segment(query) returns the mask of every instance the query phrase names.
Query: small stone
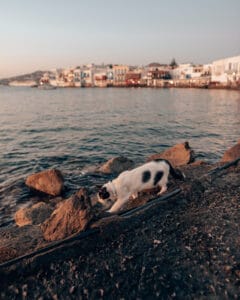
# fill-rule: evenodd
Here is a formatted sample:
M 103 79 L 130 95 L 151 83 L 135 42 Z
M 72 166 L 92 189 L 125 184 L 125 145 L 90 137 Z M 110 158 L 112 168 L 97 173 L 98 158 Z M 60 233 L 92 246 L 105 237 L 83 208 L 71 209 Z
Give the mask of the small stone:
M 72 294 L 75 292 L 76 287 L 75 286 L 71 286 L 69 290 L 69 293 Z
M 61 285 L 64 285 L 65 283 L 65 279 L 61 279 L 60 282 Z
M 235 270 L 235 272 L 236 276 L 240 278 L 240 270 Z
M 104 290 L 103 289 L 99 289 L 100 296 L 103 297 L 104 293 Z
M 231 272 L 232 268 L 230 265 L 228 265 L 224 267 L 224 271 L 227 273 Z

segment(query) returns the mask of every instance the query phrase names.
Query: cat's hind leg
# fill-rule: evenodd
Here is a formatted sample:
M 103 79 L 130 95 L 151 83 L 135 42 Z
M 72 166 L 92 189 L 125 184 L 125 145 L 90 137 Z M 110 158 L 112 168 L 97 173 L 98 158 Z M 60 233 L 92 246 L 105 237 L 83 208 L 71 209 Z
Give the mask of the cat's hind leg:
M 167 191 L 167 187 L 168 179 L 164 177 L 163 177 L 161 181 L 160 181 L 158 185 L 160 189 L 160 190 L 157 195 L 161 195 Z
M 160 185 L 160 190 L 157 195 L 161 195 L 167 191 L 167 185 L 162 185 L 161 187 Z

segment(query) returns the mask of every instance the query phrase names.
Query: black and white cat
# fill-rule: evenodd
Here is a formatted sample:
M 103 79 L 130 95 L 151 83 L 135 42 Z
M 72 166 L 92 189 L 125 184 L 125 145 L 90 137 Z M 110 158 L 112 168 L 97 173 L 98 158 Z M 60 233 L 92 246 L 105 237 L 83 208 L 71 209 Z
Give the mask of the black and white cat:
M 158 159 L 160 160 L 151 161 L 131 170 L 122 172 L 117 178 L 112 181 L 110 181 L 102 186 L 98 193 L 98 201 L 105 206 L 107 206 L 109 202 L 109 199 L 116 200 L 108 212 L 113 213 L 117 212 L 128 200 L 131 196 L 135 198 L 138 196 L 138 192 L 156 187 L 160 187 L 160 193 L 159 191 L 158 196 L 167 191 L 167 186 L 169 173 L 176 179 L 184 180 L 185 176 L 180 170 L 175 170 L 167 160 Z

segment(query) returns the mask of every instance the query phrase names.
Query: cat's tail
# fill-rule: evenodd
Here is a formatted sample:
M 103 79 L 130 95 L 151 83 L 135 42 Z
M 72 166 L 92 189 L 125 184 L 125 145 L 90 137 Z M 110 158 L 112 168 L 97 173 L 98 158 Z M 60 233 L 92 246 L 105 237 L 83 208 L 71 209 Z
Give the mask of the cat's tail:
M 170 168 L 170 174 L 173 178 L 177 179 L 182 180 L 184 181 L 186 177 L 184 173 L 178 169 L 174 169 L 170 162 L 168 161 L 166 161 Z
M 186 177 L 186 176 L 183 172 L 178 169 L 174 169 L 170 162 L 166 159 L 160 158 L 155 159 L 153 160 L 157 162 L 164 161 L 169 167 L 169 172 L 172 177 L 176 179 L 179 179 L 184 181 Z

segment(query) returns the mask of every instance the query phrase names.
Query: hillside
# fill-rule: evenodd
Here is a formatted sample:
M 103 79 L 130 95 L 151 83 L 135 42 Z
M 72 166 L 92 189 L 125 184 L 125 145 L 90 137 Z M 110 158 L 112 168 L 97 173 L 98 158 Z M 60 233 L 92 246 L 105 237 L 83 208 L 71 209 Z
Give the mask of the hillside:
M 27 81 L 31 80 L 34 81 L 39 82 L 40 79 L 46 71 L 41 71 L 39 70 L 32 73 L 20 75 L 12 77 L 0 79 L 0 84 L 4 85 L 8 85 L 10 82 L 15 81 Z

